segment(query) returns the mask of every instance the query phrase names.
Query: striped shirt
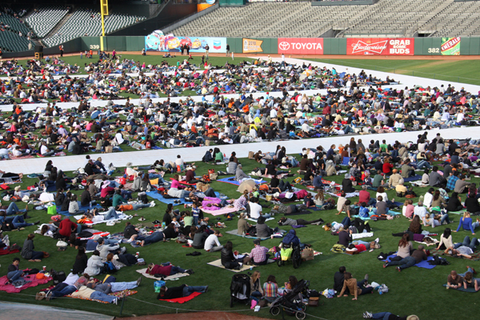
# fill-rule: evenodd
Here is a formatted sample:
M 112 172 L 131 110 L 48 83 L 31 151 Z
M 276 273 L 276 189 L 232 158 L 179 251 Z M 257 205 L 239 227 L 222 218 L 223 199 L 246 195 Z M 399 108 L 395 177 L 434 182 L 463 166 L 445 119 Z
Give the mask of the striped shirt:
M 275 283 L 271 282 L 267 282 L 263 284 L 264 296 L 267 298 L 276 298 L 278 295 L 278 285 Z

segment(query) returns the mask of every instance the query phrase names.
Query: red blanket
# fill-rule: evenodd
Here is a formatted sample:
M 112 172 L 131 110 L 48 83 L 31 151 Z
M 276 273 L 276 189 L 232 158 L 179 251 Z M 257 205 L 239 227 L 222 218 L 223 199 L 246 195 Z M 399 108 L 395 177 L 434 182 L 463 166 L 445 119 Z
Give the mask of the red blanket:
M 15 253 L 21 252 L 20 251 L 19 249 L 11 250 L 9 248 L 5 247 L 5 248 L 0 249 L 0 255 L 5 255 Z
M 48 283 L 52 278 L 53 277 L 48 277 L 40 280 L 36 278 L 35 274 L 34 274 L 24 277 L 24 279 L 31 282 L 26 283 L 26 284 L 19 288 L 15 288 L 12 284 L 6 285 L 5 284 L 8 280 L 6 275 L 0 278 L 0 291 L 5 291 L 8 293 L 18 293 L 23 290 L 28 288 L 37 286 L 39 285 Z
M 178 303 L 182 304 L 193 299 L 201 294 L 200 292 L 194 292 L 188 296 L 179 298 L 171 299 L 159 299 L 160 301 L 164 301 L 174 303 Z

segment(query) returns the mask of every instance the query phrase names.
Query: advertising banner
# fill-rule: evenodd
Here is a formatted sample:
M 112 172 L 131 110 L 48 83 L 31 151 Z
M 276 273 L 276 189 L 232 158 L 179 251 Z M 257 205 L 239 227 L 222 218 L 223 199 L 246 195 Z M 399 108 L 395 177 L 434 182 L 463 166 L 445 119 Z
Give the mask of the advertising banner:
M 443 37 L 442 39 L 441 52 L 442 55 L 460 55 L 460 50 L 461 38 L 459 37 L 447 38 Z
M 242 49 L 243 53 L 261 53 L 264 51 L 263 50 L 261 46 L 263 42 L 262 40 L 258 40 L 252 39 L 243 38 L 242 41 Z
M 414 55 L 414 38 L 347 38 L 347 55 Z
M 323 38 L 278 38 L 278 54 L 302 54 L 323 55 Z
M 210 53 L 226 53 L 226 38 L 200 37 L 177 37 L 172 34 L 164 35 L 162 31 L 157 30 L 145 37 L 145 47 L 147 51 L 173 52 L 177 53 L 181 53 L 181 47 L 187 44 L 190 48 L 190 52 L 205 52 L 205 48 L 208 44 Z

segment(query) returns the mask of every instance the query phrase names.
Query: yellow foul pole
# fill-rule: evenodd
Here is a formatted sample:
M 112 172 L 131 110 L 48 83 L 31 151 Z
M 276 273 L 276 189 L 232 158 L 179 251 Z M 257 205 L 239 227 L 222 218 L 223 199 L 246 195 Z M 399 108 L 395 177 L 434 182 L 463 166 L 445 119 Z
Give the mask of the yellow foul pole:
M 104 51 L 104 46 L 105 26 L 105 21 L 104 23 L 105 16 L 109 14 L 108 1 L 109 0 L 102 0 L 100 1 L 101 9 L 101 21 L 102 31 L 102 35 L 100 38 L 100 50 L 103 51 Z

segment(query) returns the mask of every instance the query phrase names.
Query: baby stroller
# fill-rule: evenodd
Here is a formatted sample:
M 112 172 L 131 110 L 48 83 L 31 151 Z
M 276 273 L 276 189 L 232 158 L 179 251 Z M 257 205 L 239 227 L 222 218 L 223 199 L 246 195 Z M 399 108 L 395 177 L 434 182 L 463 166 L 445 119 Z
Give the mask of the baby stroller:
M 271 315 L 276 316 L 282 312 L 282 311 L 291 316 L 295 316 L 297 320 L 302 320 L 306 318 L 306 306 L 303 302 L 301 293 L 308 289 L 309 282 L 305 280 L 300 280 L 294 288 L 289 292 L 280 297 L 273 301 L 270 306 L 270 311 Z
M 250 294 L 251 290 L 250 285 L 250 277 L 245 274 L 235 274 L 232 278 L 230 289 L 231 292 L 230 297 L 230 307 L 234 307 L 233 306 L 234 301 L 243 302 L 248 304 L 250 300 Z
M 286 261 L 290 260 L 291 259 L 293 263 L 293 267 L 296 269 L 302 264 L 301 250 L 299 245 L 289 244 L 282 244 L 282 248 L 280 249 L 280 253 L 277 252 L 277 264 L 279 267 L 284 265 Z

